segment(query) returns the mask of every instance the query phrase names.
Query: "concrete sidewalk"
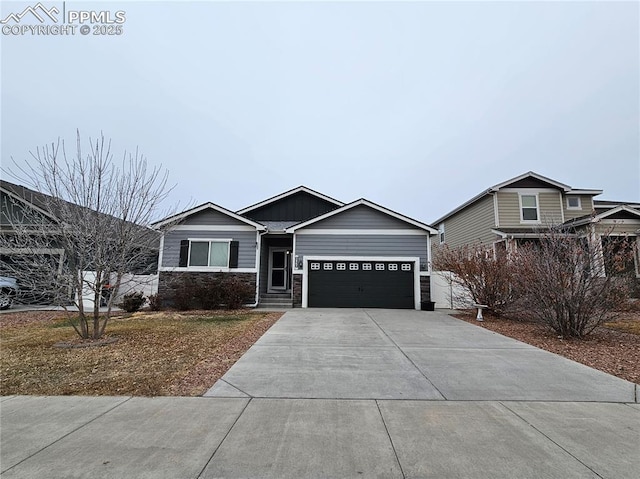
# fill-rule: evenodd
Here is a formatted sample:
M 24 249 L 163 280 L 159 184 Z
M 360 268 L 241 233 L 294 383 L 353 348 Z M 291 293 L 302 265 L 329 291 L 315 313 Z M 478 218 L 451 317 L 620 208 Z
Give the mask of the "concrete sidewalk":
M 2 397 L 0 404 L 0 468 L 2 478 L 224 478 L 249 477 L 274 478 L 421 477 L 444 478 L 636 478 L 640 469 L 640 404 L 636 404 L 635 385 L 438 313 L 374 310 L 293 310 L 284 315 L 208 393 L 216 397 L 192 398 L 65 397 Z

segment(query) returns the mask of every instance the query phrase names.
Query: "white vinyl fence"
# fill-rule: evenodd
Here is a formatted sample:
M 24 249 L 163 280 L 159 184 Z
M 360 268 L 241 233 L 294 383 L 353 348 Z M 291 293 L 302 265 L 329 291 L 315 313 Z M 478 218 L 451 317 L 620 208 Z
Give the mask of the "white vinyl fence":
M 446 271 L 434 271 L 431 275 L 431 300 L 435 302 L 436 308 L 453 309 L 461 309 L 468 308 L 473 304 L 473 300 L 468 290 L 452 282 L 453 273 Z
M 158 274 L 144 275 L 125 274 L 122 279 L 120 288 L 115 298 L 115 304 L 120 303 L 124 295 L 135 292 L 142 292 L 146 299 L 153 294 L 157 294 L 158 286 Z M 85 287 L 83 290 L 82 300 L 84 308 L 93 308 L 93 292 Z M 83 276 L 89 283 L 95 277 L 95 273 L 91 271 L 84 271 Z M 112 279 L 115 283 L 115 278 Z

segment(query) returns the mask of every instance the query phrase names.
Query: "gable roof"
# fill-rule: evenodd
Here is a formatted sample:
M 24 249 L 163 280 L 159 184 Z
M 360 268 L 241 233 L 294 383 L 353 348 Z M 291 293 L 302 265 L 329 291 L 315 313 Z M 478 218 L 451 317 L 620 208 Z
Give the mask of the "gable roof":
M 65 221 L 65 216 L 71 212 L 75 215 L 83 215 L 95 211 L 88 207 L 79 205 L 72 202 L 30 189 L 24 186 L 11 183 L 5 180 L 0 180 L 0 190 L 12 198 L 17 200 L 50 219 L 54 224 L 59 225 L 61 221 Z M 156 232 L 151 228 L 145 225 L 140 225 L 126 220 L 125 223 L 135 226 L 141 234 L 151 234 L 156 235 Z M 109 221 L 122 221 L 118 217 L 102 212 L 98 212 L 98 216 Z M 58 207 L 57 211 L 51 210 Z
M 512 184 L 520 181 L 525 179 L 532 178 L 548 184 L 554 187 L 561 189 L 565 192 L 571 191 L 571 187 L 565 184 L 561 183 L 539 174 L 532 171 L 528 172 L 520 175 L 511 179 L 505 181 L 494 186 L 489 189 L 491 191 L 497 191 L 502 188 L 507 187 Z
M 344 205 L 344 203 L 340 201 L 320 193 L 304 186 L 299 186 L 299 187 L 292 189 L 280 194 L 239 210 L 235 213 L 242 215 L 254 210 L 270 204 L 288 197 L 301 192 L 304 192 L 323 200 L 334 204 L 340 207 Z
M 630 202 L 617 201 L 603 200 L 593 200 L 594 208 L 599 210 L 602 209 L 615 208 L 616 206 L 625 205 L 632 208 L 640 209 L 640 203 Z
M 30 189 L 21 185 L 14 184 L 4 180 L 0 180 L 0 190 L 6 194 L 22 203 L 27 205 L 57 223 L 58 220 L 53 212 L 49 210 L 53 198 L 50 196 Z
M 153 227 L 157 229 L 172 223 L 177 223 L 192 215 L 196 214 L 209 209 L 213 210 L 256 228 L 258 230 L 266 230 L 265 226 L 259 223 L 250 220 L 233 212 L 211 202 L 207 202 L 195 207 L 177 214 L 170 216 L 152 224 Z
M 601 220 L 619 213 L 625 212 L 640 219 L 640 210 L 634 208 L 626 204 L 621 204 L 613 208 L 607 210 L 598 214 L 584 216 L 570 220 L 564 223 L 566 225 L 579 226 L 584 225 L 590 223 L 596 223 Z
M 339 208 L 331 211 L 325 214 L 298 224 L 286 229 L 286 233 L 293 233 L 297 230 L 306 227 L 323 220 L 342 213 L 358 206 L 363 205 L 388 215 L 424 230 L 432 234 L 437 234 L 437 230 L 430 226 L 396 212 L 383 207 L 368 200 L 362 198 Z
M 502 189 L 526 179 L 533 179 L 547 184 L 553 187 L 561 190 L 566 194 L 574 194 L 597 195 L 602 193 L 602 190 L 590 189 L 575 189 L 569 186 L 534 172 L 530 171 L 495 185 L 483 191 L 432 223 L 436 225 L 486 196 L 497 192 Z

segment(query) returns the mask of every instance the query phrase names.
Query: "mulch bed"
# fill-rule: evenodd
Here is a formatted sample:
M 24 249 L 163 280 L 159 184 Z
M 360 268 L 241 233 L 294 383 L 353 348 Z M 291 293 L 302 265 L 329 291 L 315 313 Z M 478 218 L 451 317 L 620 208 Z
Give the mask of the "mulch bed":
M 504 335 L 560 355 L 575 361 L 635 383 L 640 383 L 640 335 L 621 331 L 615 329 L 615 322 L 599 327 L 584 339 L 568 339 L 560 337 L 544 325 L 537 323 L 499 318 L 488 313 L 484 314 L 484 322 L 478 322 L 475 318 L 475 310 L 462 312 L 454 316 L 475 325 Z M 620 321 L 627 323 L 636 321 L 640 323 L 640 312 L 627 312 L 620 317 Z

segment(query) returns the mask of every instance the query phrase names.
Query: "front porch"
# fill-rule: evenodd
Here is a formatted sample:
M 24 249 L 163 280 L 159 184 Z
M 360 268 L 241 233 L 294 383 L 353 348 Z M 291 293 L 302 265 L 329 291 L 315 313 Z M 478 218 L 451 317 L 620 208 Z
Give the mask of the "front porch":
M 258 307 L 292 307 L 292 285 L 293 279 L 292 275 L 293 263 L 293 235 L 281 234 L 266 234 L 261 237 L 259 272 L 259 294 Z

